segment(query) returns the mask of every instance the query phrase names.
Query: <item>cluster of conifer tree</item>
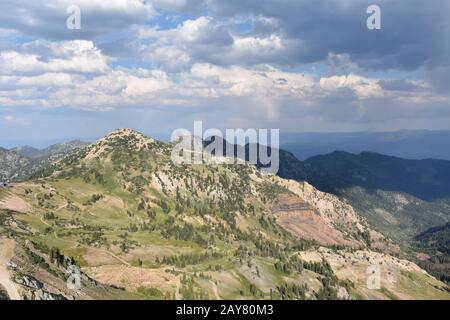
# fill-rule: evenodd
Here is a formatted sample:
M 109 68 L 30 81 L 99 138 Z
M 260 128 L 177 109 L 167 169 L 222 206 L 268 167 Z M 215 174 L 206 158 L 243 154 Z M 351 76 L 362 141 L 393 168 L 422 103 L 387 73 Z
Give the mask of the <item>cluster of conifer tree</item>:
M 174 265 L 178 267 L 183 268 L 189 265 L 196 265 L 206 261 L 209 261 L 214 259 L 218 259 L 224 257 L 220 253 L 216 252 L 206 252 L 204 253 L 198 253 L 186 254 L 175 256 L 163 257 L 161 260 L 157 258 L 156 262 L 168 265 Z

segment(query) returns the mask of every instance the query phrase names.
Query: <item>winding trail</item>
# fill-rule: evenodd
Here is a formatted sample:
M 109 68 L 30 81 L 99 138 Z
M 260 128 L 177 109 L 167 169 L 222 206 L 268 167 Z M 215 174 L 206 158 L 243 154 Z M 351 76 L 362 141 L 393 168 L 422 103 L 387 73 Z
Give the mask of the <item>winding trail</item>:
M 81 246 L 94 251 L 104 253 L 114 258 L 124 264 L 128 266 L 131 266 L 131 264 L 109 251 L 88 246 L 87 246 L 75 241 L 69 240 L 62 238 L 59 237 L 56 231 L 54 231 L 54 237 L 59 240 L 65 242 L 73 244 L 75 246 Z M 50 227 L 54 227 L 48 223 L 44 220 L 43 216 L 41 216 L 40 219 L 42 223 Z
M 8 239 L 0 239 L 0 283 L 6 291 L 8 295 L 10 300 L 21 300 L 21 297 L 14 282 L 11 281 L 9 272 L 6 267 L 7 262 L 13 257 L 14 253 L 15 241 Z

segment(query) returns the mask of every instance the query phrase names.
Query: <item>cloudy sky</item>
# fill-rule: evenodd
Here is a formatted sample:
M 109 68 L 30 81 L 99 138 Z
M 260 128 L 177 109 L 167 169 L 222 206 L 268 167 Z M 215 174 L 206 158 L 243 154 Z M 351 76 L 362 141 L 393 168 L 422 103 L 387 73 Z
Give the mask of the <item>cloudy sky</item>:
M 151 134 L 168 133 L 179 127 L 192 128 L 194 120 L 203 120 L 206 127 L 231 128 L 279 128 L 283 132 L 340 131 L 380 131 L 404 129 L 450 129 L 450 1 L 392 0 L 142 0 L 1 0 L 0 5 L 0 141 L 48 141 L 73 137 L 96 137 L 119 127 L 131 127 Z M 374 4 L 381 8 L 381 30 L 369 30 L 366 25 L 368 6 Z M 81 29 L 69 29 L 66 22 L 70 15 L 66 10 L 72 5 L 78 5 L 81 13 Z

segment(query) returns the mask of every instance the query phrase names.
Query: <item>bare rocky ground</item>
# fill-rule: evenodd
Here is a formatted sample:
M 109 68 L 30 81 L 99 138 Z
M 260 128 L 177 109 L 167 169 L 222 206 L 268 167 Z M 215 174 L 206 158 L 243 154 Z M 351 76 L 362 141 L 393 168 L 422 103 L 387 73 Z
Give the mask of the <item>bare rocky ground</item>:
M 26 213 L 30 212 L 32 208 L 29 204 L 19 197 L 11 194 L 7 196 L 0 200 L 0 209 L 12 210 L 17 212 Z
M 7 294 L 10 300 L 20 300 L 21 296 L 19 293 L 19 289 L 17 285 L 11 280 L 11 272 L 7 269 L 7 265 L 11 260 L 14 257 L 15 241 L 8 239 L 0 239 L 0 284 L 4 290 Z
M 73 289 L 67 285 L 67 280 L 71 274 L 66 266 L 56 264 L 50 260 L 48 255 L 35 248 L 29 241 L 17 241 L 4 238 L 0 240 L 0 284 L 9 300 L 80 300 L 103 299 L 131 299 L 136 297 L 127 293 L 124 290 L 104 285 L 89 277 L 85 274 L 81 272 L 81 287 Z
M 401 259 L 384 253 L 365 250 L 339 250 L 335 251 L 327 248 L 321 248 L 316 251 L 300 252 L 302 258 L 308 261 L 318 261 L 325 259 L 329 262 L 335 273 L 339 278 L 351 280 L 358 289 L 357 296 L 362 299 L 377 300 L 391 299 L 398 300 L 420 300 L 449 299 L 448 287 L 415 264 L 407 260 Z M 380 276 L 380 285 L 379 289 L 369 289 L 368 281 L 374 274 L 374 269 Z
M 374 230 L 352 207 L 335 196 L 318 191 L 311 185 L 262 174 L 249 165 L 175 168 L 168 159 L 169 147 L 130 130 L 119 130 L 89 146 L 86 150 L 66 159 L 46 176 L 0 189 L 0 248 L 3 255 L 2 266 L 11 260 L 15 267 L 11 270 L 2 269 L 2 286 L 13 296 L 16 289 L 20 298 L 41 299 L 267 299 L 272 288 L 279 292 L 290 290 L 290 299 L 450 299 L 448 288 L 415 265 L 401 257 L 401 253 L 390 240 Z M 80 266 L 82 273 L 82 289 L 73 291 L 67 287 L 68 270 L 72 260 Z M 380 267 L 381 283 L 378 289 L 367 289 L 368 267 Z

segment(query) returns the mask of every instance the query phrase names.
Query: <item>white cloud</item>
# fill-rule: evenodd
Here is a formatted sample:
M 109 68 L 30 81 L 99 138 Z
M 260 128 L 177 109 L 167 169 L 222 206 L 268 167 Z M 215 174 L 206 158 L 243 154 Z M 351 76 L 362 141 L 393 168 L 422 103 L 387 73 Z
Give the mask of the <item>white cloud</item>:
M 261 65 L 250 67 L 237 66 L 225 67 L 207 63 L 196 63 L 189 70 L 172 74 L 156 69 L 135 69 L 119 67 L 114 68 L 105 64 L 101 73 L 94 74 L 81 72 L 76 68 L 68 66 L 74 58 L 63 63 L 55 63 L 51 58 L 46 62 L 40 62 L 36 58 L 31 61 L 43 64 L 40 68 L 42 73 L 36 74 L 27 69 L 22 69 L 22 64 L 15 64 L 16 72 L 21 71 L 21 74 L 0 76 L 0 102 L 6 106 L 65 107 L 87 110 L 105 110 L 130 107 L 154 108 L 164 106 L 175 106 L 180 105 L 205 107 L 211 104 L 223 103 L 230 99 L 244 104 L 251 109 L 261 108 L 268 118 L 276 116 L 280 108 L 287 105 L 292 106 L 299 105 L 308 106 L 320 104 L 323 99 L 333 100 L 345 98 L 347 102 L 377 99 L 386 99 L 416 102 L 433 98 L 426 92 L 385 90 L 379 83 L 390 83 L 388 79 L 368 78 L 352 74 L 346 75 L 317 78 L 313 74 L 283 71 L 269 65 Z
M 305 96 L 305 93 L 310 90 L 314 84 L 314 80 L 311 76 L 300 73 L 295 73 L 283 72 L 269 66 L 261 66 L 258 68 L 247 68 L 235 66 L 230 68 L 221 67 L 209 64 L 195 64 L 189 72 L 182 75 L 182 82 L 187 84 L 192 83 L 201 88 L 209 88 L 214 89 L 215 94 L 237 96 L 263 96 L 269 99 L 274 99 L 285 96 L 300 97 Z
M 109 70 L 108 62 L 110 59 L 102 54 L 94 45 L 91 41 L 75 40 L 55 43 L 47 42 L 39 42 L 33 44 L 38 48 L 44 50 L 44 54 L 34 53 L 24 53 L 16 51 L 6 51 L 0 52 L 0 74 L 7 75 L 11 75 L 24 73 L 35 74 L 50 72 L 96 73 L 103 73 Z M 34 47 L 30 43 L 28 47 Z
M 233 31 L 232 24 L 219 22 L 211 17 L 201 16 L 194 20 L 187 20 L 176 27 L 171 29 L 160 29 L 152 27 L 136 27 L 136 34 L 139 41 L 134 43 L 139 56 L 168 70 L 176 72 L 187 69 L 197 63 L 209 63 L 226 66 L 240 65 L 249 66 L 264 63 L 283 62 L 287 63 L 300 45 L 299 41 L 292 39 L 286 39 L 283 34 L 273 33 L 254 35 L 242 35 Z M 265 24 L 276 23 L 270 20 Z
M 320 78 L 320 84 L 321 88 L 328 92 L 337 91 L 341 89 L 350 89 L 355 93 L 357 97 L 361 99 L 365 99 L 380 98 L 384 96 L 383 90 L 378 83 L 379 79 L 371 79 L 351 74 L 344 76 L 334 76 L 326 78 Z
M 355 28 L 359 20 L 353 15 L 361 4 L 355 1 L 330 5 L 324 0 L 315 1 L 289 0 L 283 2 L 235 0 L 222 1 L 219 9 L 215 0 L 154 0 L 145 2 L 138 0 L 84 0 L 78 1 L 82 11 L 82 30 L 73 32 L 65 28 L 69 0 L 29 1 L 4 0 L 0 4 L 0 105 L 4 108 L 22 107 L 45 108 L 69 108 L 87 110 L 101 110 L 122 109 L 127 107 L 165 110 L 169 113 L 180 107 L 202 113 L 206 117 L 223 110 L 234 110 L 225 121 L 240 121 L 240 111 L 250 118 L 272 120 L 283 117 L 288 109 L 292 113 L 288 120 L 295 124 L 299 118 L 311 120 L 338 119 L 339 124 L 348 119 L 362 119 L 380 104 L 384 106 L 392 105 L 392 114 L 408 115 L 409 106 L 428 106 L 430 102 L 441 108 L 448 105 L 447 68 L 440 68 L 437 73 L 422 73 L 429 77 L 422 81 L 418 71 L 411 77 L 392 72 L 389 78 L 373 70 L 400 69 L 413 70 L 423 65 L 424 58 L 432 64 L 424 69 L 448 65 L 446 58 L 436 59 L 433 43 L 438 38 L 431 16 L 439 23 L 441 15 L 431 11 L 414 15 L 421 24 L 418 37 L 412 37 L 402 24 L 389 27 L 396 32 L 369 35 L 366 29 Z M 183 17 L 166 10 L 186 10 L 191 6 L 200 8 L 205 4 L 202 11 L 191 11 Z M 392 9 L 396 17 L 402 5 L 396 4 Z M 150 22 L 156 13 L 161 27 Z M 444 43 L 440 55 L 448 57 Z M 310 66 L 318 67 L 309 73 Z M 433 36 L 423 37 L 427 32 Z M 31 41 L 22 43 L 31 36 Z

